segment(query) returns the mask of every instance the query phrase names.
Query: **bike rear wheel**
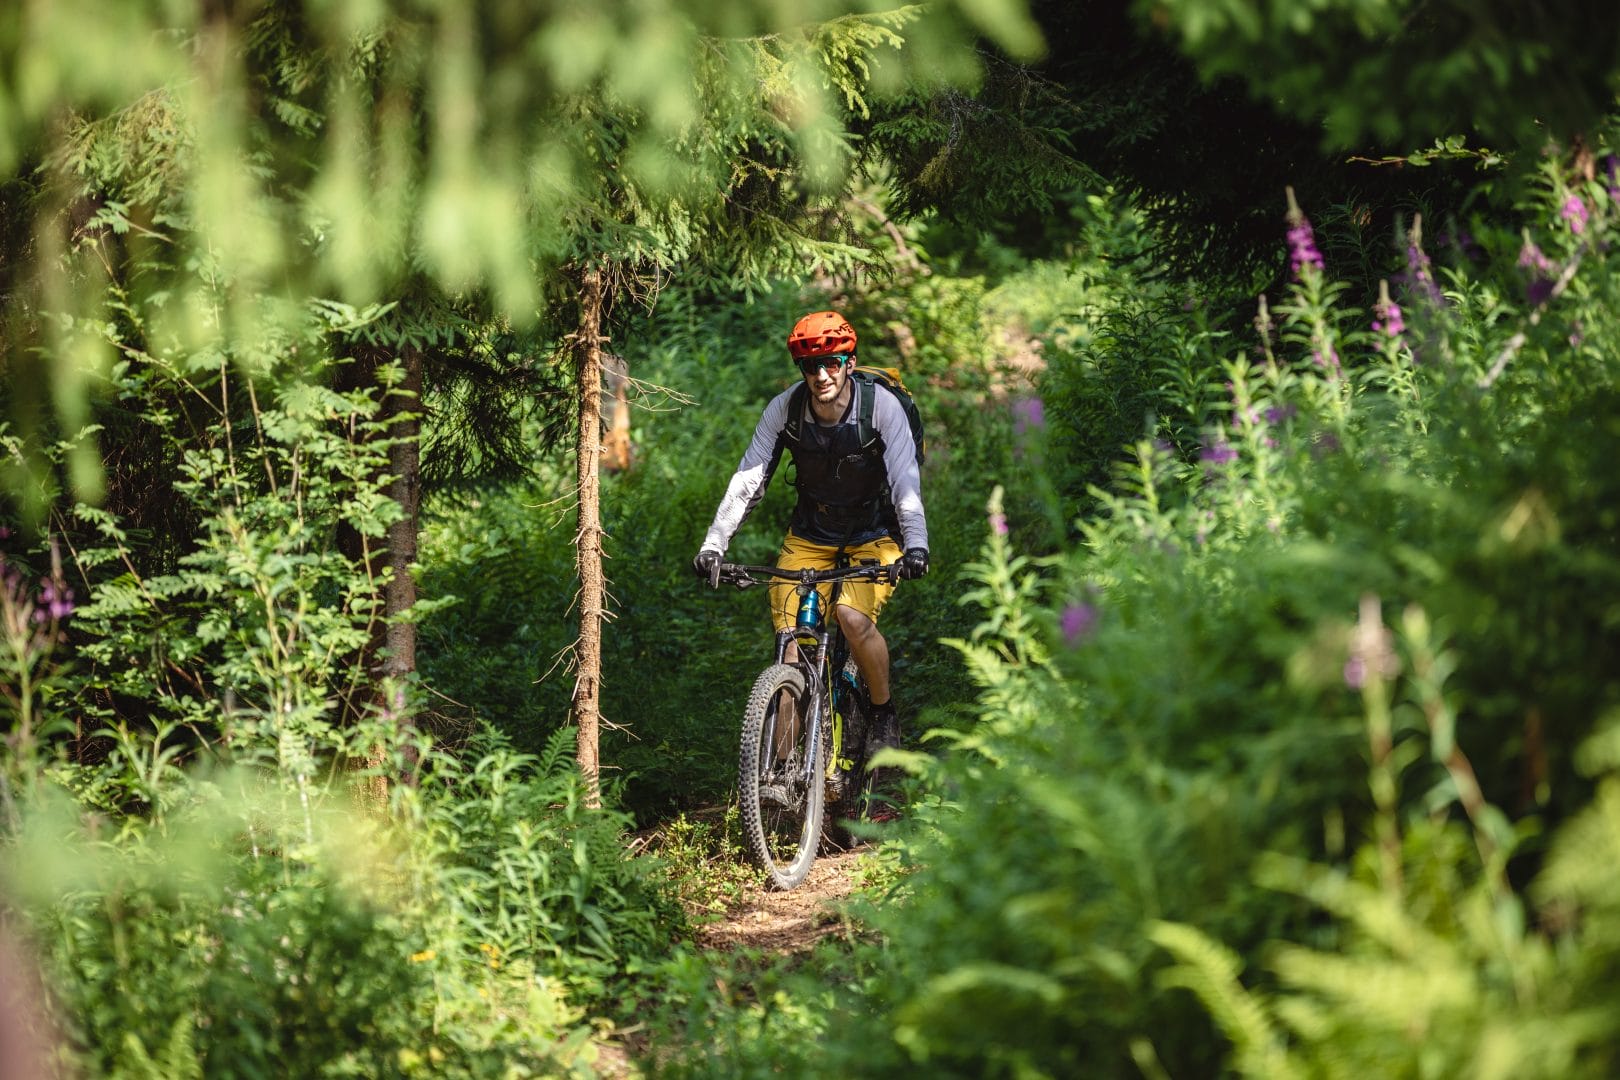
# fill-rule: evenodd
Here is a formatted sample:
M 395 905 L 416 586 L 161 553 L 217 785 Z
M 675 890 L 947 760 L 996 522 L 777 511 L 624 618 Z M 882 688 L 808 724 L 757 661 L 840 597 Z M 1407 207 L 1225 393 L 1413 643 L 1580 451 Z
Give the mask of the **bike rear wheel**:
M 824 809 L 824 750 L 820 740 L 812 740 L 808 721 L 812 703 L 805 673 L 795 666 L 779 664 L 767 668 L 757 679 L 744 714 L 739 763 L 739 790 L 745 839 L 751 858 L 767 873 L 772 887 L 791 890 L 804 880 L 815 857 L 821 834 Z

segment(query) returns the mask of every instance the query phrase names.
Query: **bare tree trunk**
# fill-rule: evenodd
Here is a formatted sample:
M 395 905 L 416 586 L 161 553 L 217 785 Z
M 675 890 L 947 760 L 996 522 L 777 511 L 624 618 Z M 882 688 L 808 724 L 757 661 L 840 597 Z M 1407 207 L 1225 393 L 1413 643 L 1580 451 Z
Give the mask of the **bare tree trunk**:
M 587 268 L 582 275 L 580 291 L 580 320 L 575 342 L 578 383 L 577 472 L 578 496 L 578 525 L 575 541 L 578 573 L 580 580 L 580 630 L 576 650 L 577 671 L 571 711 L 578 726 L 576 760 L 588 787 L 588 805 L 600 806 L 599 743 L 600 714 L 601 638 L 605 596 L 600 515 L 599 466 L 601 451 L 601 400 L 603 280 L 600 268 Z
M 393 421 L 387 429 L 392 440 L 389 452 L 390 497 L 399 504 L 404 514 L 387 529 L 387 566 L 392 570 L 384 594 L 386 652 L 379 670 L 383 683 L 382 713 L 398 731 L 407 731 L 415 725 L 405 703 L 405 681 L 416 672 L 416 623 L 404 618 L 418 598 L 412 570 L 417 559 L 421 493 L 420 444 L 423 379 L 423 355 L 418 349 L 407 347 L 402 354 L 403 378 L 384 402 L 383 418 Z M 407 759 L 404 779 L 408 784 L 414 781 L 415 764 L 413 755 Z
M 601 400 L 608 419 L 603 439 L 601 466 L 603 471 L 611 473 L 628 471 L 634 465 L 634 454 L 630 436 L 631 416 L 628 394 L 629 381 L 627 361 L 621 356 L 610 353 L 603 353 L 603 383 Z
M 379 584 L 382 611 L 372 624 L 372 637 L 353 659 L 360 672 L 353 685 L 357 693 L 343 695 L 350 722 L 358 721 L 372 707 L 397 728 L 408 728 L 414 724 L 404 705 L 404 680 L 415 671 L 416 625 L 396 619 L 416 602 L 416 586 L 409 569 L 417 558 L 420 497 L 420 416 L 423 379 L 423 354 L 409 347 L 397 357 L 404 370 L 399 382 L 386 389 L 377 415 L 389 440 L 387 475 L 388 495 L 400 505 L 404 516 L 389 527 L 381 542 L 370 542 L 350 525 L 339 526 L 338 546 L 371 580 L 378 581 L 385 567 L 392 571 L 386 584 Z M 357 798 L 366 808 L 383 813 L 388 803 L 388 764 L 382 746 L 375 746 L 363 761 L 372 774 L 357 788 Z M 347 380 L 357 386 L 376 386 L 386 356 L 376 349 L 359 352 Z M 401 780 L 414 781 L 414 762 L 408 761 Z

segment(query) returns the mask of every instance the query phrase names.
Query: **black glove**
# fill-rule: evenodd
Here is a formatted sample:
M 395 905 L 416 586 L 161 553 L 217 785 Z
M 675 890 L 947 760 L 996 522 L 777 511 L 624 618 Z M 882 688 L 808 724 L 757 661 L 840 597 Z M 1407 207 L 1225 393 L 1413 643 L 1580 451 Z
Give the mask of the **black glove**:
M 929 554 L 926 548 L 908 548 L 897 564 L 899 578 L 911 580 L 923 578 L 927 573 L 929 568 Z
M 722 562 L 723 557 L 720 552 L 709 549 L 702 549 L 694 558 L 692 562 L 693 570 L 696 576 L 708 582 L 712 585 L 717 584 L 718 569 Z

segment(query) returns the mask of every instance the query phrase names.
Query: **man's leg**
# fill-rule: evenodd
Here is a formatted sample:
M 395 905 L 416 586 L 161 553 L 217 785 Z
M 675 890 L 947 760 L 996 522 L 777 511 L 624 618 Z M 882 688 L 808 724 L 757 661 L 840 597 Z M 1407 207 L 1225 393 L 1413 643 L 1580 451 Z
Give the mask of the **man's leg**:
M 861 612 L 841 604 L 836 609 L 842 629 L 874 706 L 886 705 L 890 700 L 890 681 L 889 654 L 886 641 L 871 619 Z

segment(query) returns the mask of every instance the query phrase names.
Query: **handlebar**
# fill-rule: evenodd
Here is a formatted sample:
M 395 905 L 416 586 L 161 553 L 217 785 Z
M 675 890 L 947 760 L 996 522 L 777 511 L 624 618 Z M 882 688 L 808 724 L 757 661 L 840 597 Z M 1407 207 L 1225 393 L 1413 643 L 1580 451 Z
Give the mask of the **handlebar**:
M 771 579 L 790 581 L 806 587 L 829 581 L 857 578 L 866 578 L 891 584 L 899 580 L 899 564 L 870 563 L 824 570 L 808 569 L 789 570 L 774 566 L 760 566 L 724 563 L 718 564 L 711 574 L 710 585 L 716 588 L 723 582 L 743 588 L 766 583 Z

